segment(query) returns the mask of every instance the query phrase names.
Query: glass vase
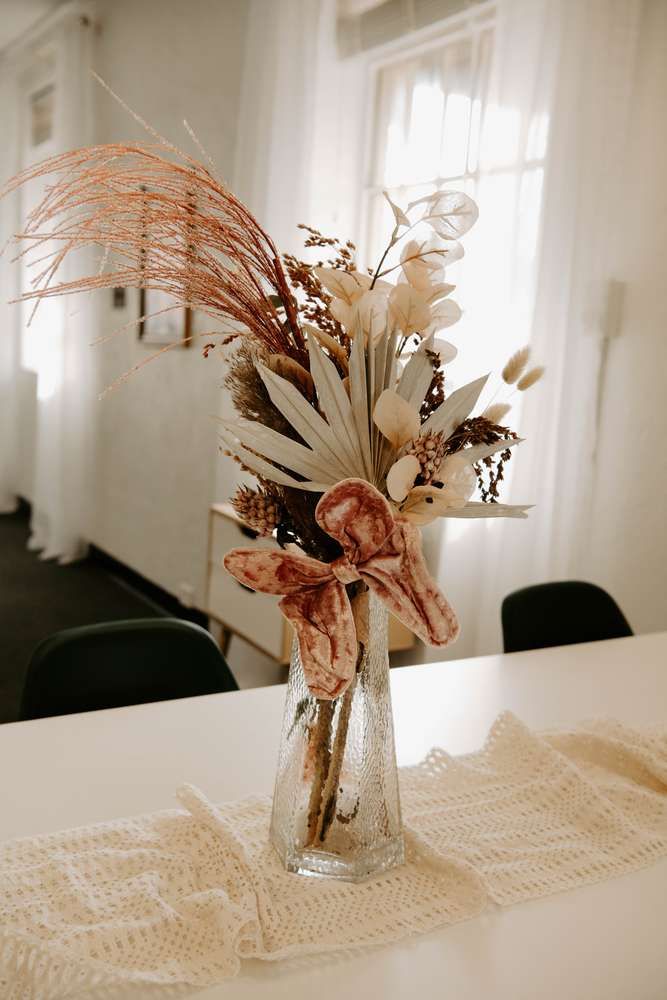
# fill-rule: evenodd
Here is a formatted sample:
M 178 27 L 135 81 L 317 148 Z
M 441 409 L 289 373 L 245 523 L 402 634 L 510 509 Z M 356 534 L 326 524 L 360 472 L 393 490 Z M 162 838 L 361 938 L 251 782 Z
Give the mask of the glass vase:
M 404 862 L 404 852 L 389 680 L 388 645 L 388 617 L 385 607 L 371 592 L 369 596 L 368 637 L 351 686 L 334 701 L 316 699 L 308 691 L 296 642 L 292 653 L 272 813 L 270 838 L 287 871 L 358 882 Z

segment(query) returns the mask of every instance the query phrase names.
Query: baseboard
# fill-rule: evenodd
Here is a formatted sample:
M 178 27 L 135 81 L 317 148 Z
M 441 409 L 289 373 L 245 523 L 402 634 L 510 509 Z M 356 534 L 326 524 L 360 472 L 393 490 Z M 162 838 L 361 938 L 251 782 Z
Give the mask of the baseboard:
M 139 573 L 95 545 L 90 543 L 88 558 L 142 598 L 153 605 L 157 613 L 170 617 L 176 617 L 194 622 L 208 629 L 208 616 L 200 610 L 187 607 L 171 594 Z M 20 495 L 16 512 L 29 519 L 32 507 L 30 502 Z
M 187 607 L 171 594 L 139 573 L 95 545 L 91 544 L 89 548 L 89 559 L 154 605 L 156 609 L 166 616 L 182 618 L 208 628 L 208 616 L 198 609 Z

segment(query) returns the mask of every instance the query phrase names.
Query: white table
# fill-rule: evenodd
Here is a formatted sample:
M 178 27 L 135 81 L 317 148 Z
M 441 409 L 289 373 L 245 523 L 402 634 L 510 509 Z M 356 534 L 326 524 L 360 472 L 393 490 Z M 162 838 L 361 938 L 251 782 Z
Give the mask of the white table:
M 239 979 L 196 995 L 202 998 L 253 998 L 402 1000 L 406 998 L 460 1000 L 662 1000 L 667 996 L 667 861 L 642 871 L 594 886 L 486 914 L 482 917 L 369 953 L 293 965 L 256 962 L 247 964 Z M 171 807 L 174 789 L 184 780 L 198 785 L 215 801 L 271 791 L 285 689 L 275 687 L 0 726 L 0 840 Z M 479 747 L 498 712 L 508 708 L 533 728 L 566 725 L 592 716 L 610 715 L 637 726 L 663 722 L 667 713 L 667 632 L 594 644 L 404 668 L 391 672 L 399 763 L 417 762 L 433 744 L 459 754 Z

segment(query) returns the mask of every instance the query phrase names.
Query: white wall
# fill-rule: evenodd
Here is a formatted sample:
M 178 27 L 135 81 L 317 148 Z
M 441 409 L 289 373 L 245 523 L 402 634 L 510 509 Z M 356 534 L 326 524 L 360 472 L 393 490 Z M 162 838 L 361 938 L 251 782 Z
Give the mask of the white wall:
M 220 363 L 214 356 L 204 360 L 199 346 L 168 352 L 99 402 L 97 413 L 97 492 L 93 542 L 178 597 L 183 584 L 193 587 L 193 603 L 203 606 L 206 563 L 207 513 L 214 496 L 217 455 L 217 431 L 212 417 L 219 412 Z M 100 32 L 96 40 L 94 63 L 99 74 L 130 106 L 160 132 L 196 155 L 181 124 L 186 117 L 226 179 L 233 166 L 246 13 L 244 0 L 142 0 L 104 0 L 99 5 Z M 95 349 L 101 388 L 150 353 L 151 349 L 138 343 L 135 329 Z M 146 140 L 142 128 L 100 88 L 96 88 L 96 141 Z M 111 293 L 101 293 L 101 332 L 110 332 L 138 314 L 137 292 L 129 290 L 127 310 L 111 310 Z
M 595 504 L 588 561 L 589 577 L 609 589 L 622 606 L 636 632 L 667 629 L 667 191 L 665 184 L 667 170 L 667 4 L 662 0 L 645 0 L 631 128 L 627 141 L 628 161 L 624 205 L 610 206 L 623 230 L 623 252 L 618 264 L 618 277 L 627 282 L 621 336 L 610 344 L 601 413 L 601 438 L 598 456 Z

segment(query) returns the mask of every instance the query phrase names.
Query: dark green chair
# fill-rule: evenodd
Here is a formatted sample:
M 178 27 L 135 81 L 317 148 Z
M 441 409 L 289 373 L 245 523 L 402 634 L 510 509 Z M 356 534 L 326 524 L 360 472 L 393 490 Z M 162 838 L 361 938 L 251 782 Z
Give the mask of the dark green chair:
M 34 652 L 29 664 L 20 711 L 20 720 L 34 719 L 237 690 L 238 686 L 213 636 L 200 626 L 180 619 L 156 617 L 103 623 L 60 631 L 41 642 Z
M 530 586 L 513 592 L 504 599 L 501 614 L 505 653 L 631 636 L 633 632 L 621 610 L 612 597 L 600 587 L 584 581 L 563 581 Z

